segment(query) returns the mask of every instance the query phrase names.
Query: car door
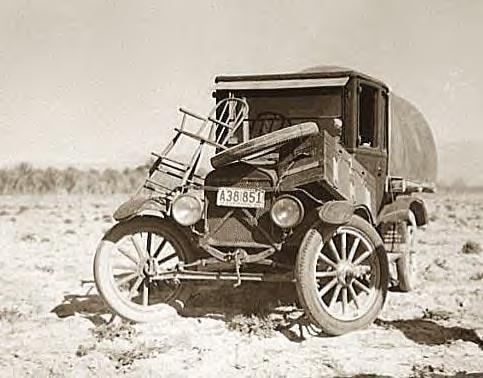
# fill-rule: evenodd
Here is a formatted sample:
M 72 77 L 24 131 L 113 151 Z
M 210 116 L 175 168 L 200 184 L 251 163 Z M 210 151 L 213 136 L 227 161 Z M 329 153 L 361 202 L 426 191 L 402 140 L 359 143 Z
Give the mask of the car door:
M 377 206 L 382 202 L 387 171 L 387 159 L 388 155 L 387 142 L 388 106 L 388 94 L 386 89 L 374 83 L 360 79 L 357 85 L 357 115 L 355 157 L 367 171 L 367 174 L 374 176 L 376 185 L 375 190 L 375 198 Z

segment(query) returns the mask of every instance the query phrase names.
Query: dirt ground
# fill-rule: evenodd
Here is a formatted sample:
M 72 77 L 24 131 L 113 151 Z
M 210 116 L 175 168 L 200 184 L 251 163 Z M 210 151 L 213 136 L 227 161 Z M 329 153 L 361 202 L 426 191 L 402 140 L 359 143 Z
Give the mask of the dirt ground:
M 290 297 L 292 289 L 261 284 L 234 289 L 227 285 L 210 289 L 210 304 L 194 299 L 193 309 L 183 316 L 174 315 L 163 323 L 152 325 L 132 325 L 115 319 L 111 325 L 105 324 L 111 318 L 92 285 L 92 261 L 97 242 L 112 223 L 111 214 L 124 197 L 62 196 L 30 197 L 0 197 L 0 377 L 94 376 L 231 377 L 317 377 L 330 376 L 351 377 L 389 376 L 393 377 L 458 376 L 483 376 L 483 253 L 474 245 L 462 248 L 468 241 L 483 245 L 483 194 L 439 194 L 428 201 L 431 222 L 427 230 L 418 232 L 418 253 L 419 289 L 409 294 L 390 292 L 385 307 L 378 321 L 367 329 L 338 337 L 321 336 L 299 319 L 297 311 L 284 307 L 273 308 L 277 305 L 276 291 Z M 250 309 L 270 311 L 264 319 L 240 314 Z

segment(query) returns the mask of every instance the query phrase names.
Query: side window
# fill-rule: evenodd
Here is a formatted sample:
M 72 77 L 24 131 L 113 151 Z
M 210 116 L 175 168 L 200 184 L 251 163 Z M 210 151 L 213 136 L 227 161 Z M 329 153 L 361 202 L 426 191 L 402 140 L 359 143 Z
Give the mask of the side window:
M 358 117 L 358 130 L 357 145 L 363 147 L 377 147 L 377 120 L 378 116 L 377 107 L 377 98 L 378 92 L 377 88 L 367 85 L 362 84 L 359 86 Z
M 380 121 L 382 135 L 381 136 L 382 147 L 387 150 L 388 146 L 388 93 L 385 91 L 381 91 L 381 105 L 380 109 L 381 123 Z

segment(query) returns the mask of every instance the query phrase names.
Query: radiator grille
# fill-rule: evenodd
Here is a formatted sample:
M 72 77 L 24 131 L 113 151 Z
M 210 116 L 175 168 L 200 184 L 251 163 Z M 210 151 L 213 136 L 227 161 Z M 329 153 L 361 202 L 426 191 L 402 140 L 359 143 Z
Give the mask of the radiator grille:
M 274 184 L 271 175 L 257 168 L 243 164 L 234 164 L 229 166 L 218 169 L 209 174 L 205 181 L 205 185 L 211 187 L 211 190 L 207 190 L 205 195 L 208 206 L 207 213 L 207 219 L 208 229 L 214 241 L 229 244 L 248 243 L 255 242 L 267 245 L 268 241 L 260 230 L 261 228 L 271 235 L 276 232 L 269 216 L 269 211 L 273 197 L 272 189 Z M 252 188 L 265 189 L 265 207 L 262 209 L 245 209 L 229 207 L 221 207 L 216 205 L 216 196 L 217 194 L 216 187 L 229 187 Z M 247 210 L 259 222 L 257 227 L 252 226 L 246 214 Z M 214 230 L 219 224 L 232 210 L 232 213 L 218 230 Z

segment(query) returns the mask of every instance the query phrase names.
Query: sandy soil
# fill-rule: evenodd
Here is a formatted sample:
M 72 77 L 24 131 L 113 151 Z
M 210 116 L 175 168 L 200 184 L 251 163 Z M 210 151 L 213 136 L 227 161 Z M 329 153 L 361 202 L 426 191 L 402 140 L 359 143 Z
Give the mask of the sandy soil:
M 483 376 L 483 352 L 483 253 L 462 253 L 462 246 L 469 240 L 483 245 L 483 194 L 463 195 L 459 193 L 436 196 L 428 202 L 432 221 L 428 229 L 418 233 L 419 289 L 410 294 L 390 293 L 380 320 L 367 329 L 339 337 L 326 337 L 318 335 L 286 308 L 271 309 L 271 315 L 266 319 L 237 315 L 241 309 L 267 307 L 267 299 L 276 304 L 272 287 L 261 284 L 236 290 L 226 286 L 211 289 L 211 298 L 220 298 L 214 308 L 194 300 L 193 311 L 185 316 L 174 316 L 161 325 L 131 325 L 115 320 L 112 325 L 104 325 L 111 317 L 92 286 L 92 261 L 97 241 L 112 224 L 111 213 L 124 197 L 0 197 L 0 329 L 2 341 L 0 345 L 0 376 L 159 376 L 174 377 L 195 376 L 242 377 L 393 376 Z

